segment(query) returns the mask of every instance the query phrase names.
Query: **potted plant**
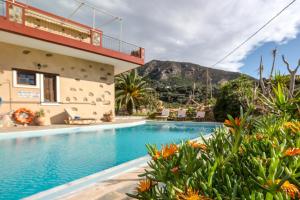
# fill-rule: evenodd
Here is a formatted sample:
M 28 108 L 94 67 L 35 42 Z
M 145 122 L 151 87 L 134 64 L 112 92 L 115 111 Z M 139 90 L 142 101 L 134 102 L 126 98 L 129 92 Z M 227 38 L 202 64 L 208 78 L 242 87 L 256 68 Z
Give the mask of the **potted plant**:
M 41 109 L 35 113 L 35 123 L 39 126 L 45 126 L 46 122 L 45 114 L 44 109 Z

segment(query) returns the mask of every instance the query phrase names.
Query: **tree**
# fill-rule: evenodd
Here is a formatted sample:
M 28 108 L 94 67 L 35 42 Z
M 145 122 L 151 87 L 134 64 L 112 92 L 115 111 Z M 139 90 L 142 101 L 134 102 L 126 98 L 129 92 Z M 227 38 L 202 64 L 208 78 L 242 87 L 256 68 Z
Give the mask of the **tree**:
M 146 81 L 137 74 L 136 70 L 132 70 L 132 71 L 125 73 L 122 74 L 116 77 L 116 102 L 117 110 L 124 106 L 126 107 L 128 113 L 132 116 L 134 109 L 138 109 L 142 104 L 143 100 L 147 94 L 152 91 L 152 88 L 148 88 L 147 85 Z
M 286 59 L 285 59 L 284 55 L 282 55 L 282 59 L 284 63 L 285 63 L 290 74 L 290 78 L 289 91 L 289 96 L 292 97 L 293 97 L 295 88 L 296 75 L 298 70 L 300 66 L 300 59 L 298 60 L 298 64 L 296 68 L 293 71 L 290 66 L 290 65 Z
M 247 77 L 246 76 L 242 76 L 234 80 L 228 82 L 224 85 L 222 86 L 220 90 L 220 94 L 216 97 L 217 99 L 216 104 L 214 108 L 214 115 L 216 120 L 219 121 L 224 121 L 226 118 L 228 113 L 229 114 L 235 117 L 236 117 L 240 115 L 240 107 L 241 107 L 245 110 L 247 110 L 252 104 L 255 98 L 255 86 L 254 82 Z

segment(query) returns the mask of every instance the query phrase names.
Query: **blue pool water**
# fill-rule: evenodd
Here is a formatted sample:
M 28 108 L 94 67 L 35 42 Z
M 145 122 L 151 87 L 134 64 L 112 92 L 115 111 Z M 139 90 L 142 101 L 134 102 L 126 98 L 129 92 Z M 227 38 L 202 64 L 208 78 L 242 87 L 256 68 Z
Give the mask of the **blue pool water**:
M 178 143 L 182 140 L 192 139 L 212 132 L 216 126 L 212 124 L 190 123 L 163 123 L 147 122 L 146 124 L 132 127 L 84 132 L 70 133 L 56 135 L 37 137 L 0 140 L 0 200 L 19 199 L 86 176 L 148 154 L 145 145 L 149 143 L 160 146 L 171 142 Z

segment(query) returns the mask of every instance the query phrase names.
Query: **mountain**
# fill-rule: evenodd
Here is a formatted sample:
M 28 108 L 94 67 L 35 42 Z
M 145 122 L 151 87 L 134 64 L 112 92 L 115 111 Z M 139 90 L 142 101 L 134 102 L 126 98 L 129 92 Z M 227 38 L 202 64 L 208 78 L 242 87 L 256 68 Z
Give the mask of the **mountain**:
M 206 84 L 207 78 L 207 68 L 208 70 L 208 75 L 212 80 L 212 84 L 219 84 L 226 81 L 235 79 L 242 75 L 237 72 L 232 72 L 216 69 L 209 68 L 192 63 L 182 62 L 166 61 L 152 60 L 138 69 L 139 76 L 140 75 L 154 81 L 165 81 L 163 82 L 169 81 L 174 78 L 179 79 L 184 82 L 191 85 L 195 82 L 198 83 Z
M 206 97 L 211 95 L 214 96 L 218 95 L 220 83 L 221 84 L 227 81 L 235 79 L 243 74 L 236 72 L 232 72 L 216 69 L 209 68 L 191 63 L 183 62 L 165 61 L 153 60 L 140 67 L 138 70 L 139 75 L 145 78 L 148 82 L 149 86 L 155 89 L 160 99 L 166 103 L 175 104 L 185 104 L 188 100 L 188 99 L 194 89 L 194 99 L 198 102 L 203 102 L 206 98 Z M 210 83 L 210 77 L 211 79 L 211 86 Z

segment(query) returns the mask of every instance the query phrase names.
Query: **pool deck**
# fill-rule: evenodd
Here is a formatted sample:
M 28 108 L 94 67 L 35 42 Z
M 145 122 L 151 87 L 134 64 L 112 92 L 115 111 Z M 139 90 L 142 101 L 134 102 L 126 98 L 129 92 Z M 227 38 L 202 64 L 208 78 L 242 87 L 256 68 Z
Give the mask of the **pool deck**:
M 94 126 L 103 125 L 113 125 L 131 123 L 135 122 L 146 121 L 143 119 L 117 119 L 113 122 L 106 122 L 98 123 L 87 125 L 80 125 L 76 124 L 76 125 L 59 124 L 42 126 L 29 126 L 25 127 L 21 125 L 14 127 L 4 127 L 0 128 L 0 134 L 12 133 L 13 132 L 32 131 L 44 130 L 55 129 L 69 128 L 82 127 Z
M 127 172 L 118 176 L 96 184 L 83 190 L 79 191 L 61 199 L 68 200 L 83 200 L 81 199 L 88 200 L 127 200 L 132 199 L 125 194 L 128 193 L 134 193 L 136 190 L 136 186 L 137 188 L 138 181 L 142 179 L 141 177 L 138 177 L 138 175 L 144 173 L 145 167 L 140 167 L 142 168 L 136 169 L 133 171 Z

